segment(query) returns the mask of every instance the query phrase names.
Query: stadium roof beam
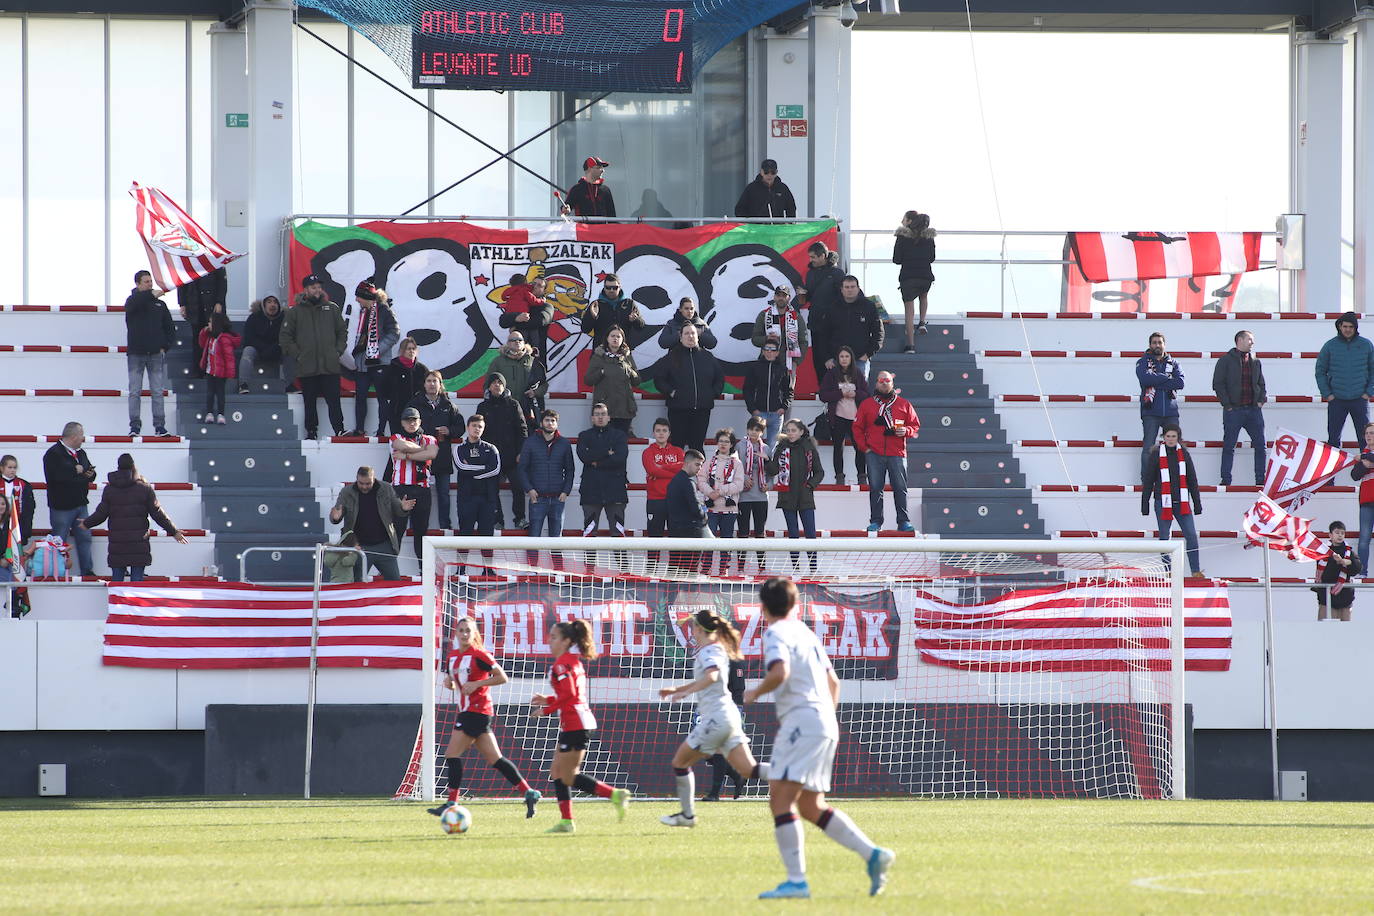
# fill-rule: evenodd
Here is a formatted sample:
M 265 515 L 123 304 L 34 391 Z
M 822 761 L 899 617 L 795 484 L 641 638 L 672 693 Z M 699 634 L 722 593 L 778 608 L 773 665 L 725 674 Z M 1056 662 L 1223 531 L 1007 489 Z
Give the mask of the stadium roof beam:
M 1350 18 L 1352 5 L 1323 0 L 1114 0 L 986 0 L 977 4 L 973 14 L 974 29 L 992 31 L 1201 32 L 1258 32 L 1285 29 L 1293 19 L 1303 28 L 1328 28 Z M 878 0 L 872 0 L 865 9 L 861 4 L 856 28 L 891 30 L 967 30 L 968 22 L 964 0 L 903 0 L 901 13 L 884 14 L 877 11 Z

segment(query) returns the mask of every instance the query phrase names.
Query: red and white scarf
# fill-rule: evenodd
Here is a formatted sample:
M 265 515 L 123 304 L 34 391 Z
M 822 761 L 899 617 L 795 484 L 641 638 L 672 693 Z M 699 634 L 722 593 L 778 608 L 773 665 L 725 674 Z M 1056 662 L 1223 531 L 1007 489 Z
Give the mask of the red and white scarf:
M 363 308 L 359 333 L 360 340 L 365 336 L 365 359 L 380 359 L 380 323 L 379 306 L 374 305 Z
M 799 359 L 801 355 L 799 337 L 799 327 L 800 317 L 796 309 L 789 305 L 780 317 L 775 308 L 771 307 L 765 311 L 764 326 L 765 338 L 769 336 L 778 336 L 782 342 L 789 369 L 794 368 L 794 361 Z M 780 329 L 782 333 L 776 333 Z
M 750 481 L 761 492 L 766 490 L 766 475 L 764 464 L 766 457 L 766 449 L 762 441 L 755 443 L 747 438 L 742 444 L 744 453 L 743 460 L 744 473 L 746 480 Z
M 1161 507 L 1161 520 L 1172 521 L 1175 515 L 1192 515 L 1186 467 L 1186 451 L 1181 447 L 1172 447 L 1161 445 L 1159 455 L 1159 468 Z M 1172 453 L 1173 463 L 1177 470 L 1178 479 L 1174 480 L 1171 475 L 1170 459 Z M 1177 508 L 1175 509 L 1174 498 L 1177 494 Z
M 790 492 L 790 466 L 791 448 L 784 444 L 778 447 L 777 454 L 779 469 L 775 484 L 775 489 L 780 492 Z M 810 480 L 814 471 L 814 452 L 806 448 L 806 480 Z
M 886 428 L 894 428 L 893 410 L 900 391 L 894 388 L 890 394 L 886 396 L 876 393 L 872 396 L 878 405 L 880 422 L 876 425 Z
M 1177 364 L 1167 355 L 1158 359 L 1152 356 L 1147 357 L 1146 372 L 1152 374 L 1162 374 L 1167 377 L 1177 373 Z M 1142 389 L 1141 400 L 1144 405 L 1151 406 L 1157 393 L 1154 385 Z M 1168 396 L 1172 397 L 1172 389 L 1166 392 Z
M 1328 564 L 1336 558 L 1348 556 L 1351 552 L 1350 546 L 1344 544 L 1339 547 L 1333 545 L 1329 548 L 1330 552 L 1324 557 L 1317 561 L 1317 582 L 1325 581 L 1325 572 Z M 1337 564 L 1338 571 L 1334 587 L 1330 589 L 1330 595 L 1337 595 L 1349 581 L 1349 567 Z
M 733 483 L 733 477 L 736 464 L 733 453 L 722 454 L 717 451 L 711 458 L 708 464 L 708 477 L 714 477 L 721 485 L 727 485 Z M 716 473 L 722 462 L 724 466 L 723 472 Z

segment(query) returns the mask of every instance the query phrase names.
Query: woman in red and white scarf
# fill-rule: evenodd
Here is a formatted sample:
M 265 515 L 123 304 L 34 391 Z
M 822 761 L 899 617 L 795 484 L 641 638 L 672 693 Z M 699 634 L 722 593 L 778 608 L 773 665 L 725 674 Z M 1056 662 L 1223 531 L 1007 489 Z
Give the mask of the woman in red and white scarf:
M 808 539 L 815 539 L 817 535 L 815 512 L 815 491 L 825 477 L 820 455 L 805 423 L 797 418 L 786 420 L 772 456 L 766 464 L 767 472 L 775 477 L 774 490 L 778 493 L 777 506 L 783 513 L 790 539 L 800 538 L 803 529 Z M 817 553 L 809 551 L 810 572 L 817 571 Z M 794 552 L 790 554 L 794 569 L 798 567 L 798 553 Z
M 1196 474 L 1190 453 L 1180 443 L 1181 432 L 1177 425 L 1164 426 L 1161 443 L 1148 452 L 1142 479 L 1141 515 L 1148 516 L 1152 499 L 1157 522 L 1158 539 L 1168 541 L 1175 519 L 1184 535 L 1191 574 L 1195 578 L 1203 575 L 1200 567 L 1199 544 L 1194 518 L 1203 514 Z
M 733 453 L 738 441 L 731 428 L 721 428 L 716 431 L 717 450 L 703 462 L 696 475 L 696 487 L 705 504 L 709 529 L 717 538 L 733 538 L 738 511 L 737 500 L 743 489 L 744 471 L 742 461 Z M 728 555 L 721 561 L 728 567 Z M 727 571 L 722 567 L 722 575 Z

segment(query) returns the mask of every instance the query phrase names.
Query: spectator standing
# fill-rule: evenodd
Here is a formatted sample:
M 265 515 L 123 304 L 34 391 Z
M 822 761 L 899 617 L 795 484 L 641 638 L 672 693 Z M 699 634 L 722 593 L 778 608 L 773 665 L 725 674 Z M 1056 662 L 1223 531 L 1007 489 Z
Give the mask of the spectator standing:
M 502 375 L 510 392 L 520 403 L 528 425 L 532 425 L 543 412 L 543 398 L 548 389 L 546 370 L 520 331 L 512 330 L 506 342 L 489 365 L 489 373 L 496 372 Z
M 482 439 L 486 424 L 485 416 L 479 412 L 469 417 L 466 428 L 466 437 L 454 446 L 454 461 L 457 478 L 457 493 L 458 535 L 493 536 L 499 510 L 499 483 L 502 459 L 497 446 Z
M 4 455 L 0 460 L 0 493 L 7 498 L 18 514 L 19 526 L 22 540 L 26 543 L 32 535 L 33 520 L 36 504 L 32 486 L 28 481 L 18 476 L 18 461 L 14 455 Z M 4 516 L 0 516 L 0 523 L 3 523 Z
M 743 484 L 737 501 L 739 514 L 737 537 L 766 538 L 766 525 L 769 508 L 769 496 L 770 482 L 766 468 L 768 457 L 768 442 L 773 440 L 765 439 L 766 425 L 760 417 L 751 417 L 746 425 L 746 438 L 738 444 L 736 452 L 741 465 Z M 756 557 L 761 571 L 764 566 L 764 555 L 760 551 Z M 743 569 L 743 555 L 739 564 Z
M 1192 577 L 1202 576 L 1195 518 L 1203 514 L 1198 481 L 1191 456 L 1181 443 L 1181 431 L 1176 424 L 1164 426 L 1161 443 L 1151 448 L 1142 481 L 1141 515 L 1148 516 L 1153 498 L 1159 540 L 1168 541 L 1175 519 L 1184 535 Z
M 227 293 L 227 271 L 223 266 L 213 271 L 179 287 L 177 295 L 181 317 L 190 323 L 192 328 L 191 340 L 193 349 L 192 371 L 197 378 L 203 375 L 202 351 L 200 345 L 200 332 L 209 325 L 211 316 L 216 313 L 226 313 Z
M 1184 388 L 1185 380 L 1182 368 L 1167 352 L 1165 336 L 1159 332 L 1150 334 L 1148 350 L 1136 361 L 1135 371 L 1140 388 L 1140 406 L 1143 439 L 1142 452 L 1142 474 L 1145 473 L 1149 452 L 1156 444 L 1161 428 L 1171 421 L 1174 426 L 1179 426 L 1178 392 Z
M 355 423 L 348 436 L 364 436 L 369 390 L 376 390 L 378 403 L 376 436 L 384 437 L 390 410 L 387 402 L 383 375 L 399 339 L 398 326 L 385 292 L 369 281 L 364 281 L 356 288 L 356 300 L 360 310 L 356 336 L 344 364 L 352 363 L 352 377 L 355 383 L 354 409 Z
M 738 512 L 738 498 L 743 488 L 744 477 L 742 462 L 733 452 L 739 441 L 730 428 L 716 430 L 716 449 L 703 463 L 696 475 L 697 490 L 707 509 L 707 523 L 712 534 L 719 538 L 734 538 Z M 727 575 L 731 555 L 722 552 L 719 556 L 721 566 L 719 575 Z
M 117 469 L 106 476 L 108 481 L 96 510 L 81 523 L 89 530 L 108 520 L 109 528 L 107 562 L 112 571 L 111 581 L 144 581 L 146 568 L 153 562 L 149 540 L 151 533 L 149 519 L 153 520 L 181 545 L 189 542 L 168 517 L 159 503 L 154 488 L 138 473 L 132 454 L 124 453 L 117 458 Z M 223 317 L 223 313 L 214 313 L 212 320 Z
M 499 327 L 519 329 L 534 349 L 536 358 L 543 361 L 546 371 L 548 354 L 547 329 L 555 321 L 555 307 L 546 299 L 546 281 L 542 276 L 527 282 L 522 273 L 511 276 L 510 284 L 502 296 L 504 310 L 498 318 Z
M 904 305 L 906 342 L 903 353 L 915 353 L 914 333 L 927 334 L 928 292 L 934 280 L 932 265 L 936 257 L 935 230 L 930 227 L 930 216 L 909 209 L 895 232 L 896 239 L 892 259 L 894 264 L 900 265 L 898 280 L 900 293 Z M 919 300 L 919 323 L 913 328 L 916 300 Z
M 297 297 L 295 306 L 287 312 L 280 334 L 283 355 L 293 360 L 298 373 L 304 404 L 306 439 L 317 439 L 318 424 L 317 403 L 319 398 L 325 398 L 334 435 L 343 435 L 345 428 L 339 393 L 340 357 L 347 344 L 347 327 L 339 306 L 330 301 L 324 291 L 322 280 L 312 273 L 302 280 L 303 293 Z
M 255 300 L 250 307 L 250 314 L 243 325 L 243 348 L 239 363 L 239 375 L 238 394 L 249 394 L 248 379 L 253 378 L 259 363 L 276 364 L 280 378 L 288 389 L 294 384 L 295 368 L 292 360 L 283 353 L 280 341 L 281 331 L 285 317 L 279 299 L 273 295 L 269 295 L 260 300 Z
M 520 451 L 530 431 L 520 405 L 510 394 L 504 377 L 498 371 L 487 375 L 486 396 L 476 409 L 486 422 L 480 437 L 496 447 L 500 461 L 498 475 L 493 479 L 498 491 L 494 505 L 494 525 L 496 529 L 505 529 L 505 517 L 499 501 L 499 483 L 503 479 L 510 483 L 513 522 L 516 529 L 526 527 L 525 496 L 517 478 L 516 471 Z
M 765 467 L 768 474 L 774 477 L 774 489 L 778 494 L 778 507 L 783 513 L 790 539 L 800 539 L 803 529 L 808 540 L 816 538 L 815 491 L 825 477 L 819 453 L 805 423 L 795 418 L 784 422 L 783 433 Z M 810 572 L 814 573 L 817 568 L 817 554 L 808 551 Z M 791 552 L 791 559 L 794 570 L 799 568 L 799 553 Z
M 1223 440 L 1220 480 L 1222 486 L 1231 486 L 1234 451 L 1240 431 L 1245 429 L 1254 452 L 1254 479 L 1256 485 L 1264 485 L 1267 454 L 1262 406 L 1268 401 L 1261 360 L 1253 354 L 1254 338 L 1250 331 L 1240 330 L 1234 336 L 1235 347 L 1218 359 L 1214 369 L 1213 387 L 1223 410 Z
M 154 289 L 151 272 L 144 270 L 135 273 L 135 287 L 124 304 L 124 317 L 126 325 L 126 353 L 130 436 L 141 435 L 141 394 L 145 374 L 150 393 L 154 431 L 157 436 L 167 436 L 164 395 L 167 384 L 166 352 L 175 345 L 175 330 L 169 310 L 159 297 L 166 292 Z
M 769 338 L 776 338 L 783 349 L 783 361 L 789 370 L 795 372 L 810 344 L 807 326 L 792 298 L 790 289 L 783 284 L 775 287 L 771 305 L 760 312 L 755 320 L 751 341 L 757 347 L 762 349 Z
M 709 325 L 699 313 L 695 300 L 690 297 L 680 298 L 679 307 L 665 324 L 659 335 L 658 342 L 661 348 L 668 351 L 680 341 L 682 328 L 689 324 L 696 327 L 700 344 L 705 349 L 714 349 L 718 342 Z
M 679 344 L 672 349 L 659 364 L 665 368 L 655 376 L 660 391 L 665 395 L 672 432 L 671 442 L 681 448 L 701 448 L 709 427 L 712 408 L 723 392 L 725 379 L 722 367 L 716 358 L 700 346 L 697 328 L 688 324 L 682 330 Z
M 362 572 L 359 568 L 358 555 L 351 550 L 327 550 L 322 555 L 322 562 L 328 574 L 329 584 L 349 584 L 361 581 Z M 334 544 L 328 546 L 359 549 L 359 542 L 352 531 L 343 531 L 338 541 Z
M 614 274 L 606 274 L 601 292 L 586 308 L 582 314 L 581 323 L 583 333 L 593 336 L 593 348 L 604 345 L 607 332 L 613 326 L 618 326 L 628 334 L 633 330 L 643 330 L 646 325 L 636 303 L 626 295 L 622 288 L 620 279 Z
M 894 388 L 894 374 L 884 371 L 878 374 L 873 395 L 859 406 L 853 425 L 852 432 L 856 448 L 865 454 L 868 476 L 870 511 L 869 533 L 880 531 L 883 523 L 883 492 L 885 481 L 891 483 L 898 531 L 911 532 L 915 530 L 908 517 L 907 440 L 919 434 L 920 422 L 912 403 L 900 396 L 900 389 Z
M 388 409 L 387 422 L 392 433 L 401 428 L 401 412 L 414 399 L 424 393 L 424 380 L 430 369 L 418 360 L 419 346 L 413 337 L 405 337 L 399 342 L 397 355 L 383 371 L 382 388 Z M 379 415 L 379 427 L 382 422 Z
M 451 508 L 453 498 L 450 491 L 453 471 L 453 462 L 451 445 L 455 434 L 460 435 L 466 424 L 443 387 L 442 374 L 435 369 L 425 374 L 423 393 L 412 399 L 407 406 L 418 410 L 422 431 L 436 439 L 437 453 L 430 467 L 432 482 L 432 501 L 437 508 L 438 526 L 442 529 L 452 529 Z M 420 522 L 428 528 L 428 517 Z
M 1358 435 L 1369 421 L 1369 400 L 1374 397 L 1374 344 L 1358 334 L 1358 314 L 1347 311 L 1336 320 L 1337 335 L 1325 343 L 1319 353 L 1315 369 L 1316 381 L 1322 398 L 1327 404 L 1328 444 L 1339 448 L 1341 430 L 1348 415 Z
M 1341 521 L 1332 521 L 1329 526 L 1329 552 L 1327 556 L 1317 561 L 1317 586 L 1312 589 L 1316 594 L 1318 609 L 1317 617 L 1319 621 L 1328 619 L 1328 602 L 1331 619 L 1349 622 L 1351 618 L 1351 609 L 1355 596 L 1355 589 L 1349 586 L 1350 580 L 1362 572 L 1363 567 L 1350 545 L 1345 543 L 1346 529 Z
M 599 518 L 603 513 L 611 536 L 625 536 L 625 511 L 628 500 L 627 462 L 628 458 L 628 442 L 624 431 L 610 426 L 610 411 L 605 403 L 596 403 L 592 411 L 592 427 L 579 433 L 576 454 L 583 467 L 580 488 L 580 499 L 584 518 L 583 535 L 590 536 L 595 532 Z
M 807 321 L 811 340 L 811 356 L 817 380 L 822 378 L 827 368 L 824 362 L 831 357 L 829 353 L 823 352 L 818 339 L 822 336 L 828 316 L 840 298 L 840 285 L 846 273 L 838 266 L 839 256 L 837 252 L 830 251 L 823 242 L 817 241 L 808 246 L 808 267 L 803 286 L 796 291 L 798 302 L 808 307 Z
M 685 450 L 682 469 L 669 481 L 667 489 L 668 536 L 676 538 L 704 538 L 711 537 L 702 503 L 698 496 L 696 485 L 696 477 L 705 459 L 700 451 L 690 448 Z
M 69 544 L 75 543 L 82 577 L 94 575 L 90 532 L 79 523 L 88 516 L 89 488 L 96 475 L 94 466 L 82 447 L 85 441 L 84 427 L 75 421 L 65 424 L 60 440 L 45 452 L 43 460 L 51 533 Z
M 1374 423 L 1367 423 L 1362 432 L 1362 450 L 1359 458 L 1351 469 L 1351 478 L 1359 482 L 1358 493 L 1359 517 L 1358 556 L 1362 570 L 1367 570 L 1370 550 L 1371 532 L 1374 532 L 1374 474 L 1370 474 L 1374 469 Z
M 589 156 L 584 161 L 584 174 L 568 192 L 562 213 L 582 217 L 607 217 L 612 218 L 617 215 L 613 196 L 611 190 L 604 180 L 604 171 L 612 164 L 595 156 Z
M 430 512 L 432 478 L 431 463 L 437 455 L 439 447 L 436 438 L 422 431 L 419 409 L 407 407 L 402 411 L 401 431 L 393 433 L 390 440 L 391 455 L 383 477 L 395 488 L 398 497 L 413 501 L 414 505 L 408 516 L 416 559 L 422 561 L 422 540 L 426 533 Z
M 778 176 L 777 162 L 770 158 L 762 161 L 758 175 L 744 188 L 735 208 L 735 216 L 739 218 L 794 218 L 796 214 L 796 204 L 792 193 L 788 187 Z
M 849 346 L 854 353 L 860 374 L 867 380 L 869 371 L 869 361 L 873 355 L 881 351 L 884 342 L 885 330 L 875 305 L 862 291 L 856 277 L 847 274 L 842 281 L 840 299 L 829 312 L 825 321 L 824 344 L 816 343 L 826 354 L 825 369 L 832 369 L 840 346 Z
M 235 351 L 240 342 L 240 337 L 234 333 L 227 315 L 217 311 L 211 317 L 209 325 L 200 331 L 200 347 L 204 363 L 202 367 L 206 386 L 206 407 L 201 421 L 206 423 L 226 424 L 225 409 L 226 388 L 229 380 L 235 378 L 237 370 Z
M 820 384 L 818 396 L 826 404 L 832 450 L 832 458 L 836 484 L 844 485 L 846 481 L 844 470 L 844 445 L 847 437 L 853 445 L 855 452 L 855 468 L 859 487 L 868 483 L 867 463 L 852 429 L 860 405 L 870 397 L 867 380 L 859 373 L 852 349 L 844 345 L 837 353 L 835 366 L 827 371 Z
M 657 418 L 652 427 L 653 438 L 642 454 L 641 460 L 645 471 L 647 486 L 646 512 L 647 516 L 647 537 L 663 537 L 668 527 L 667 504 L 667 490 L 670 482 L 683 468 L 684 450 L 670 443 L 670 424 L 666 418 Z
M 14 569 L 23 567 L 26 553 L 24 539 L 16 539 L 10 524 L 11 514 L 17 510 L 7 495 L 0 494 L 0 582 L 11 582 L 16 579 Z M 21 616 L 23 612 L 21 608 L 16 607 L 12 616 Z
M 531 536 L 541 536 L 541 531 L 547 519 L 549 537 L 561 537 L 566 500 L 574 487 L 575 471 L 572 445 L 558 433 L 559 414 L 548 408 L 541 416 L 539 429 L 527 438 L 522 448 L 517 469 L 517 478 L 529 501 L 528 516 Z
M 354 482 L 344 487 L 330 512 L 330 521 L 335 524 L 342 523 L 344 530 L 353 532 L 367 558 L 367 565 L 375 569 L 382 580 L 393 581 L 400 578 L 398 560 L 400 539 L 405 529 L 405 519 L 415 506 L 415 500 L 399 498 L 391 485 L 375 479 L 373 468 L 364 466 L 359 468 Z
M 746 407 L 751 417 L 762 419 L 766 425 L 766 438 L 770 441 L 776 438 L 785 415 L 790 409 L 793 402 L 794 381 L 786 363 L 780 355 L 780 345 L 777 338 L 770 338 L 765 341 L 758 358 L 747 369 L 743 385 L 743 395 Z
M 592 386 L 594 403 L 604 403 L 610 411 L 611 426 L 625 433 L 627 437 L 633 435 L 632 422 L 637 413 L 637 404 L 634 394 L 634 386 L 639 382 L 639 374 L 623 330 L 618 326 L 612 326 L 608 331 L 605 344 L 593 351 L 583 378 L 583 383 Z

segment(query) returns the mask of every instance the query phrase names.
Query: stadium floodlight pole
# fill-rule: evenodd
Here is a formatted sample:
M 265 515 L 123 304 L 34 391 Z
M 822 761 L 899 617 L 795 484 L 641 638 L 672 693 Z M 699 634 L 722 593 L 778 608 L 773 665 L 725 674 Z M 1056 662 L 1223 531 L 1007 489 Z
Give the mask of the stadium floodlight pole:
M 322 556 L 326 545 L 317 545 L 313 557 L 313 578 L 311 632 L 308 671 L 308 685 L 305 752 L 304 761 L 304 799 L 311 799 L 311 779 L 313 752 L 313 738 L 317 683 L 317 661 L 322 573 Z
M 427 536 L 422 539 L 421 564 L 422 624 L 422 695 L 421 736 L 419 744 L 419 768 L 422 800 L 433 801 L 436 796 L 436 772 L 434 748 L 436 729 L 436 691 L 438 600 L 435 567 L 436 547 L 434 538 Z

